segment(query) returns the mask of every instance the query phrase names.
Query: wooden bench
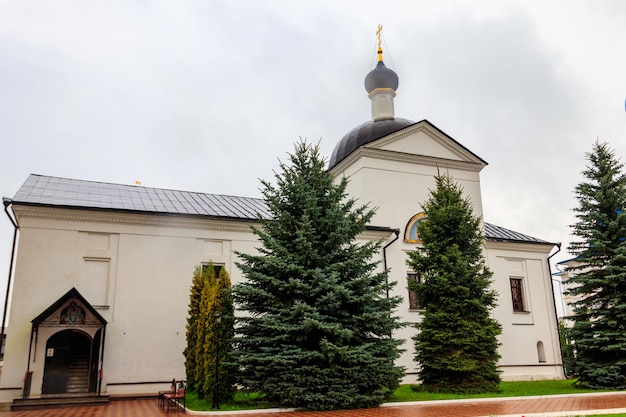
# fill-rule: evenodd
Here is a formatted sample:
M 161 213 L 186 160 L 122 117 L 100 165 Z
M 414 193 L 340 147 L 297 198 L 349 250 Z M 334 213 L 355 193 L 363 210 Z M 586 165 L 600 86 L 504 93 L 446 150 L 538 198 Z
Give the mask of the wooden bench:
M 172 383 L 170 389 L 168 390 L 163 390 L 158 392 L 158 405 L 161 409 L 165 407 L 165 394 L 171 394 L 176 392 L 176 380 L 172 378 Z
M 184 381 L 179 381 L 177 390 L 176 388 L 174 392 L 165 393 L 163 394 L 165 406 L 168 414 L 171 407 L 175 408 L 177 412 L 180 408 L 180 400 L 182 400 L 182 409 L 184 413 L 186 409 L 186 389 Z

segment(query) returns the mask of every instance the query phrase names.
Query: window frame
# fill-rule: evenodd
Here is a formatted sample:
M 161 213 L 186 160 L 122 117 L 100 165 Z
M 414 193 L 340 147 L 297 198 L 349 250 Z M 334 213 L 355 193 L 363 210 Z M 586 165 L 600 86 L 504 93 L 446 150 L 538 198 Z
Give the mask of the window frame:
M 527 298 L 525 294 L 525 281 L 523 277 L 515 276 L 509 277 L 512 307 L 512 311 L 515 313 L 529 313 Z
M 215 274 L 215 280 L 217 281 L 219 278 L 219 274 L 221 270 L 225 267 L 223 264 L 219 264 L 213 263 L 213 267 Z M 201 265 L 201 273 L 204 274 L 207 270 L 210 263 L 211 262 L 202 262 Z
M 411 290 L 409 284 L 407 283 L 408 296 L 409 308 L 410 311 L 423 311 L 424 307 L 420 305 L 418 295 L 416 291 Z M 407 274 L 407 281 L 411 281 L 416 282 L 419 284 L 425 284 L 421 274 L 415 272 L 409 271 Z

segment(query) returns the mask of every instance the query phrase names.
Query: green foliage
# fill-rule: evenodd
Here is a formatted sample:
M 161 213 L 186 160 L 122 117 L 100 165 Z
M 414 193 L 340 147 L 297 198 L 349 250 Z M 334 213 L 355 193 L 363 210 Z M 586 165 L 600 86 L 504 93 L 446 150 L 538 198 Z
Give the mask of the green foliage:
M 499 358 L 497 337 L 501 331 L 500 325 L 489 315 L 496 304 L 496 293 L 490 289 L 491 273 L 485 264 L 482 249 L 483 237 L 479 218 L 475 217 L 470 202 L 463 197 L 461 188 L 447 175 L 439 175 L 435 177 L 436 187 L 423 207 L 427 219 L 418 225 L 418 232 L 423 245 L 410 253 L 407 264 L 422 277 L 422 283 L 410 282 L 411 288 L 416 291 L 424 311 L 422 322 L 417 325 L 419 332 L 414 338 L 420 379 L 428 390 L 447 392 L 488 392 L 497 390 L 499 379 L 497 364 Z
M 186 375 L 187 381 L 187 387 L 192 390 L 196 390 L 198 386 L 198 381 L 200 380 L 196 357 L 197 355 L 197 343 L 198 335 L 200 331 L 200 305 L 202 297 L 202 292 L 208 281 L 206 275 L 202 273 L 202 269 L 198 266 L 194 271 L 192 281 L 192 286 L 190 290 L 190 298 L 186 329 L 186 337 L 187 345 L 183 353 L 185 360 Z
M 410 385 L 402 385 L 390 398 L 390 400 L 405 401 L 457 400 L 458 399 L 481 398 L 517 397 L 532 396 L 540 396 L 570 394 L 590 393 L 598 391 L 580 388 L 573 379 L 562 379 L 558 380 L 515 381 L 506 381 L 500 382 L 497 391 L 485 393 L 469 393 L 465 392 L 451 393 L 431 392 L 424 386 L 420 384 Z
M 567 327 L 564 323 L 563 319 L 560 319 L 558 324 L 559 336 L 560 340 L 561 352 L 563 360 L 564 372 L 567 377 L 571 377 L 575 375 L 575 359 L 573 341 L 571 334 L 571 328 Z
M 233 349 L 232 342 L 234 335 L 234 309 L 229 275 L 224 268 L 221 268 L 218 278 L 214 278 L 214 285 L 205 287 L 206 291 L 206 314 L 205 318 L 207 325 L 203 341 L 204 354 L 201 360 L 203 364 L 204 372 L 200 387 L 208 399 L 212 400 L 215 393 L 215 386 L 217 382 L 219 403 L 223 403 L 231 399 L 235 392 L 235 377 L 236 369 L 232 363 L 232 357 Z M 212 264 L 208 269 L 213 269 Z
M 606 143 L 595 142 L 592 153 L 586 154 L 589 164 L 583 172 L 586 180 L 575 187 L 578 206 L 574 209 L 577 221 L 572 227 L 575 239 L 568 248 L 576 257 L 576 265 L 569 269 L 578 273 L 568 279 L 568 293 L 574 297 L 574 324 L 571 334 L 574 340 L 576 360 L 575 371 L 581 384 L 592 387 L 626 389 L 626 213 L 626 177 L 622 172 L 623 166 Z
M 237 359 L 241 372 L 240 385 L 259 392 L 283 406 L 320 410 L 368 407 L 380 404 L 397 386 L 404 370 L 393 363 L 400 354 L 398 347 L 402 342 L 391 338 L 392 331 L 400 327 L 399 319 L 392 314 L 400 299 L 385 297 L 390 285 L 386 284 L 387 272 L 376 272 L 377 263 L 370 260 L 380 247 L 380 242 L 356 243 L 356 237 L 363 231 L 375 212 L 366 206 L 355 207 L 355 201 L 346 197 L 347 180 L 343 179 L 335 185 L 317 148 L 301 142 L 296 147 L 289 164 L 280 163 L 281 173 L 275 175 L 276 187 L 263 180 L 263 195 L 271 214 L 271 219 L 261 219 L 262 227 L 253 229 L 261 244 L 257 254 L 238 253 L 242 261 L 238 265 L 248 280 L 234 287 L 235 300 L 245 314 L 238 320 Z
M 401 385 L 387 398 L 387 402 L 396 402 L 446 400 L 511 397 L 556 395 L 590 393 L 599 391 L 582 388 L 576 384 L 576 380 L 549 380 L 500 382 L 498 392 L 484 393 L 437 393 L 426 391 L 423 385 Z M 274 408 L 279 404 L 267 402 L 265 397 L 256 392 L 238 391 L 232 400 L 222 405 L 221 410 L 244 410 Z M 186 404 L 189 409 L 197 411 L 211 410 L 211 401 L 198 399 L 196 392 L 188 392 Z
M 235 370 L 232 364 L 232 341 L 234 334 L 234 309 L 229 275 L 223 267 L 217 278 L 213 262 L 205 268 L 197 267 L 194 272 L 190 294 L 189 314 L 187 321 L 187 346 L 184 351 L 188 389 L 196 392 L 199 398 L 212 400 L 214 395 L 215 380 L 217 370 L 220 403 L 231 399 L 234 392 Z M 216 319 L 219 313 L 220 321 L 219 326 Z
M 230 400 L 220 403 L 220 410 L 223 411 L 250 410 L 273 408 L 277 405 L 266 401 L 264 396 L 258 393 L 239 390 L 238 389 Z M 205 411 L 214 410 L 212 401 L 209 401 L 205 398 L 199 398 L 196 391 L 188 391 L 186 398 L 186 405 L 187 409 L 195 411 Z

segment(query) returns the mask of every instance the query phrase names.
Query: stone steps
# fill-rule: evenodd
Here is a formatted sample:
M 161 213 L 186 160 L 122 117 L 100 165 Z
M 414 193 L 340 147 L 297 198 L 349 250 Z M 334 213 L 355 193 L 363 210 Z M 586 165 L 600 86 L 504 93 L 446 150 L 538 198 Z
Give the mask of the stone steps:
M 87 393 L 89 390 L 89 359 L 84 357 L 74 359 L 68 364 L 67 375 L 67 386 L 66 390 L 68 394 L 81 393 Z
M 14 399 L 11 405 L 11 411 L 24 410 L 31 410 L 51 408 L 57 408 L 77 406 L 98 405 L 107 405 L 109 402 L 109 395 L 101 395 L 99 396 L 94 394 L 84 395 L 69 395 L 59 394 L 57 395 L 45 395 L 40 398 L 18 399 Z

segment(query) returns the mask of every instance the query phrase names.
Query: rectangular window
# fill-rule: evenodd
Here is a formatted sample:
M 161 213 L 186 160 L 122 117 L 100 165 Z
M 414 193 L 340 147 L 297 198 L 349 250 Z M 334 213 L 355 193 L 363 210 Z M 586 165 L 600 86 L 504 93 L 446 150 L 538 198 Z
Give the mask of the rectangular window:
M 510 278 L 510 283 L 512 300 L 513 310 L 515 312 L 523 312 L 527 311 L 525 308 L 523 288 L 523 278 Z
M 219 276 L 219 274 L 223 266 L 221 265 L 219 265 L 213 264 L 213 268 L 215 273 L 216 280 Z M 202 273 L 206 273 L 208 269 L 209 265 L 208 263 L 202 263 L 201 268 L 202 266 Z
M 409 309 L 414 310 L 418 310 L 423 309 L 418 297 L 417 292 L 411 289 L 411 282 L 416 282 L 414 283 L 422 284 L 422 280 L 420 275 L 416 273 L 408 273 L 407 276 L 409 283 L 408 293 L 409 303 Z

